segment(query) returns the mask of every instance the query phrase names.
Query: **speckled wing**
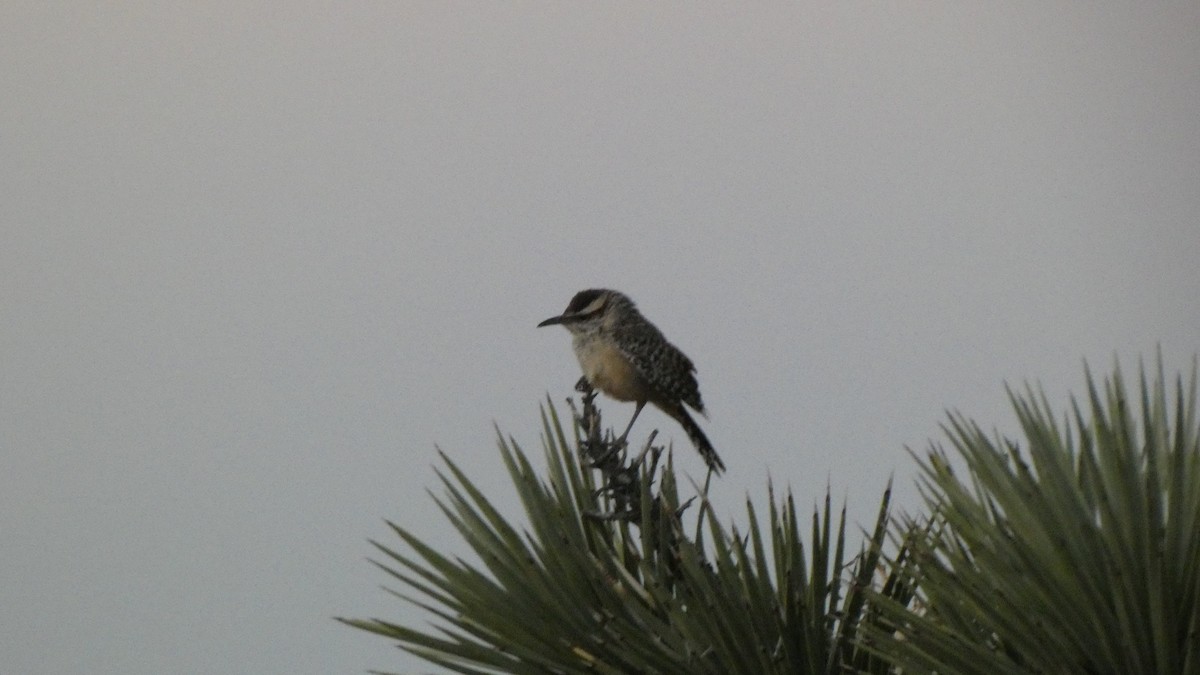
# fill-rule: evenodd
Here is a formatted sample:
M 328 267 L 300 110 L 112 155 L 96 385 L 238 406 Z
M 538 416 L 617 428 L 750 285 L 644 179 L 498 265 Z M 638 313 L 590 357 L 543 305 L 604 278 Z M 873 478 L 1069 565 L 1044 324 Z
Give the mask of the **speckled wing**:
M 695 375 L 695 368 L 690 359 L 662 336 L 661 332 L 648 323 L 635 330 L 623 329 L 617 331 L 614 342 L 648 383 L 665 399 L 683 402 L 703 415 L 704 409 Z

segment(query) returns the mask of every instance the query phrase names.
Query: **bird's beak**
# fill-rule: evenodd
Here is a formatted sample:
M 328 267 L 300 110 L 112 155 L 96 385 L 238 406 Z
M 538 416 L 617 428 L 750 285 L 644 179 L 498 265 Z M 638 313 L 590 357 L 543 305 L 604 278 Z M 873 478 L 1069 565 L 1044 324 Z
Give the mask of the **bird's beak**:
M 566 319 L 565 315 L 561 315 L 559 316 L 551 317 L 539 323 L 536 327 L 543 327 L 551 325 L 560 324 L 564 323 Z

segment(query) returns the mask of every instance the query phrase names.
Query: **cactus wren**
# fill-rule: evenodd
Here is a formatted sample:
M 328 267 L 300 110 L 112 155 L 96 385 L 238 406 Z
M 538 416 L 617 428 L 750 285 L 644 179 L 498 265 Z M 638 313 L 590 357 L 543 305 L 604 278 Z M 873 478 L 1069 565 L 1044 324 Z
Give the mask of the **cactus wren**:
M 560 323 L 572 333 L 574 350 L 588 383 L 616 400 L 636 402 L 635 412 L 619 441 L 624 441 L 642 408 L 649 402 L 680 423 L 711 470 L 723 471 L 725 467 L 709 440 L 685 408 L 685 404 L 703 415 L 704 409 L 691 360 L 667 340 L 657 328 L 640 313 L 630 298 L 616 291 L 604 289 L 590 289 L 577 293 L 562 314 L 545 320 L 538 327 Z

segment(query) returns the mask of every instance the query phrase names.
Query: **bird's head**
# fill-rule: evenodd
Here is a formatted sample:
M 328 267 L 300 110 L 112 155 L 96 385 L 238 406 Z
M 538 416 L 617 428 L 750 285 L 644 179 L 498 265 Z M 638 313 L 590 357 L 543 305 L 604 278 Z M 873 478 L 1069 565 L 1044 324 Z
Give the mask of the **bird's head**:
M 562 325 L 573 333 L 585 333 L 597 330 L 608 323 L 621 310 L 634 310 L 633 302 L 626 296 L 620 292 L 608 289 L 588 289 L 577 293 L 571 300 L 566 309 L 559 315 L 546 319 L 537 325 L 541 327 L 558 324 Z

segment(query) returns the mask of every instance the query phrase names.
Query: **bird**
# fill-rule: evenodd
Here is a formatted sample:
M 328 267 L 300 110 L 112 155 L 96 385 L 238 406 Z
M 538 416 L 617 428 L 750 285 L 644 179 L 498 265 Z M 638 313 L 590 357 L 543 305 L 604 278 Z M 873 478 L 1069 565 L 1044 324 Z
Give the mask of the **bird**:
M 705 411 L 695 375 L 695 366 L 687 356 L 665 338 L 659 329 L 642 315 L 633 301 L 623 293 L 608 289 L 588 289 L 576 293 L 562 313 L 538 323 L 538 327 L 562 324 L 572 335 L 573 348 L 587 383 L 615 400 L 636 403 L 634 414 L 618 442 L 623 443 L 644 406 L 649 402 L 680 424 L 710 470 L 720 473 L 726 468 L 706 435 L 688 412 L 689 407 L 704 416 Z

